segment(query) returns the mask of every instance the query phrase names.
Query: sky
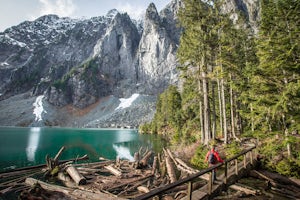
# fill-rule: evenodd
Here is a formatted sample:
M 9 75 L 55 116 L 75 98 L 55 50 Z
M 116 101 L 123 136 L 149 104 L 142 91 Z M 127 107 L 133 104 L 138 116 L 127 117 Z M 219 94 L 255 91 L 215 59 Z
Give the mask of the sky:
M 82 17 L 87 18 L 106 15 L 108 11 L 115 8 L 121 12 L 126 12 L 133 18 L 137 18 L 143 15 L 146 9 L 151 2 L 155 4 L 158 11 L 164 8 L 172 0 L 0 0 L 0 32 L 2 32 L 7 28 L 17 25 L 26 20 L 32 21 L 36 19 L 41 16 L 48 14 L 56 14 L 61 17 L 82 18 Z

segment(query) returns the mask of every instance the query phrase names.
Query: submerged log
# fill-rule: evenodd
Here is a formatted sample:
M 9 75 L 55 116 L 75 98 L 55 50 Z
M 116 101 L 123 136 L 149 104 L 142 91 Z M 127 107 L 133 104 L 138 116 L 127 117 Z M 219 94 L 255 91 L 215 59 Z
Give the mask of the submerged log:
M 86 180 L 85 177 L 82 176 L 74 166 L 70 165 L 66 167 L 66 171 L 74 181 L 77 185 L 81 185 L 86 184 Z

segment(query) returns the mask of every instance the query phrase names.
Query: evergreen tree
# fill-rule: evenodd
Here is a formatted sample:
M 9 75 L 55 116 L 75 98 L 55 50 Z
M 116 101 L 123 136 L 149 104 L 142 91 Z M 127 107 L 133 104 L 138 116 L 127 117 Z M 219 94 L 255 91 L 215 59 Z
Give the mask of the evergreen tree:
M 300 22 L 299 18 L 300 10 L 300 2 L 293 0 L 263 0 L 261 3 L 261 21 L 258 44 L 259 67 L 258 72 L 255 77 L 257 82 L 254 85 L 256 95 L 254 108 L 259 115 L 257 117 L 263 122 L 262 127 L 269 131 L 274 131 L 278 130 L 284 132 L 290 130 L 294 130 L 299 123 L 300 109 L 300 73 L 299 54 Z
M 186 67 L 192 66 L 196 69 L 190 69 L 196 74 L 196 78 L 198 82 L 198 95 L 200 96 L 199 107 L 199 118 L 201 126 L 201 138 L 203 143 L 207 144 L 211 138 L 211 114 L 209 98 L 209 80 L 208 73 L 211 66 L 211 58 L 213 55 L 213 50 L 215 45 L 214 41 L 215 37 L 214 32 L 215 19 L 213 16 L 213 1 L 206 1 L 206 3 L 196 0 L 184 0 L 184 7 L 180 10 L 179 15 L 180 23 L 184 30 L 180 42 L 180 46 L 178 50 L 178 56 L 180 63 Z

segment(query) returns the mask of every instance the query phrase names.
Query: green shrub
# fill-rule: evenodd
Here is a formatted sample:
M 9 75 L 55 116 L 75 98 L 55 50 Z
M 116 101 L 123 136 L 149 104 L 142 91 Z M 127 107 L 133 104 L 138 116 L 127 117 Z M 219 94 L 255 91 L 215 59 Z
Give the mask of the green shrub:
M 208 149 L 203 145 L 199 145 L 196 150 L 196 151 L 194 155 L 191 159 L 191 164 L 197 168 L 202 169 L 203 169 L 208 167 L 208 165 L 205 161 L 205 157 L 207 153 Z

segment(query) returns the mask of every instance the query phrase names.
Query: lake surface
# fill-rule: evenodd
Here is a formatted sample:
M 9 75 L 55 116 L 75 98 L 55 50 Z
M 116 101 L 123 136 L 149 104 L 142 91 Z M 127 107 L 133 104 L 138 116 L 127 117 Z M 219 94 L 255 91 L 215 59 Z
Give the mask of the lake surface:
M 78 156 L 88 155 L 91 161 L 98 161 L 100 156 L 109 159 L 114 159 L 118 156 L 123 159 L 133 160 L 133 156 L 141 147 L 151 149 L 156 152 L 160 152 L 164 145 L 163 139 L 155 135 L 145 135 L 139 134 L 136 130 L 122 129 L 89 129 L 67 128 L 48 128 L 32 127 L 28 128 L 8 127 L 0 127 L 0 171 L 5 171 L 10 169 L 46 163 L 45 162 L 45 156 L 48 155 L 53 158 L 62 146 L 66 147 L 60 158 L 61 160 L 75 158 Z

